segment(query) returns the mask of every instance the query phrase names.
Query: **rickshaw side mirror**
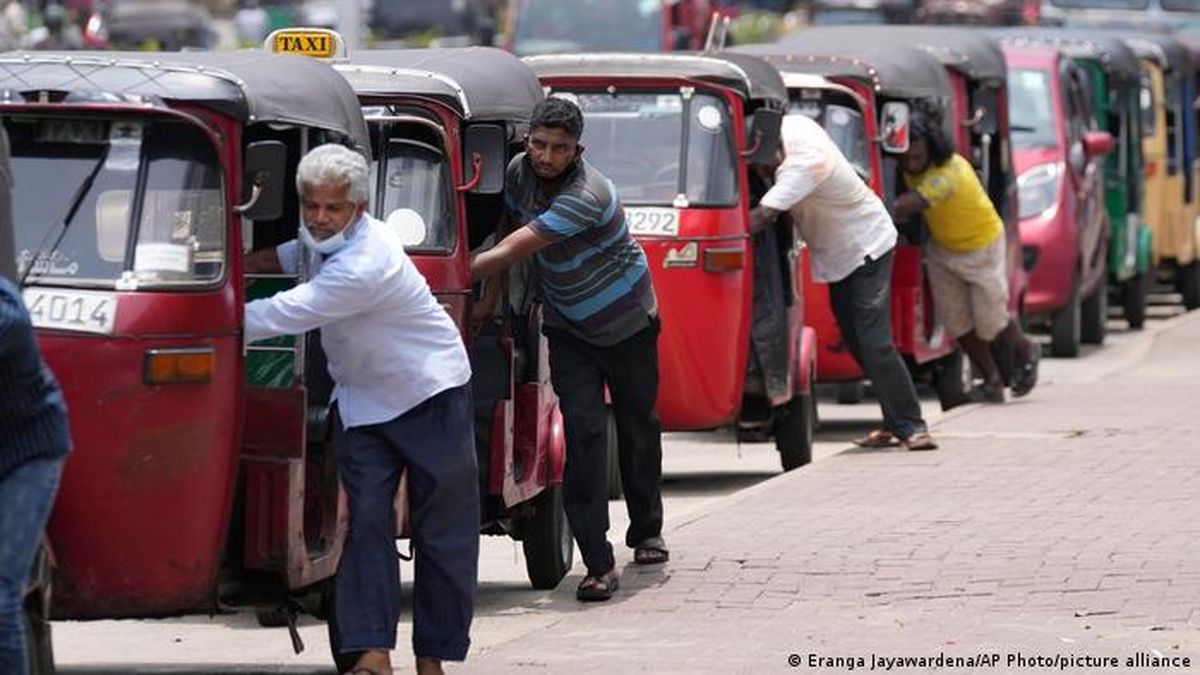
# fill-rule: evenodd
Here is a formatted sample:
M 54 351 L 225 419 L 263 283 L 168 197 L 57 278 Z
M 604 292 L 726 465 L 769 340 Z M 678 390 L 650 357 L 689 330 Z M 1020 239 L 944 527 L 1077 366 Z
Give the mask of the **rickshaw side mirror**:
M 464 135 L 463 150 L 466 183 L 458 187 L 458 191 L 482 194 L 497 194 L 503 191 L 507 165 L 506 148 L 506 134 L 503 127 L 492 124 L 478 124 L 467 127 Z
M 881 115 L 881 145 L 884 152 L 891 154 L 902 154 L 908 151 L 910 143 L 910 110 L 908 104 L 902 101 L 888 101 L 882 106 Z
M 1089 159 L 1094 159 L 1109 154 L 1115 147 L 1115 139 L 1109 132 L 1101 131 L 1089 131 L 1084 134 L 1083 139 L 1083 146 L 1084 152 Z
M 287 151 L 285 144 L 276 140 L 255 141 L 248 145 L 244 154 L 244 178 L 245 202 L 235 209 L 244 218 L 256 221 L 268 221 L 280 218 L 283 213 Z
M 781 111 L 767 108 L 759 108 L 754 113 L 746 134 L 748 146 L 741 154 L 749 164 L 760 164 L 769 165 L 774 163 L 781 141 L 781 128 L 783 116 Z

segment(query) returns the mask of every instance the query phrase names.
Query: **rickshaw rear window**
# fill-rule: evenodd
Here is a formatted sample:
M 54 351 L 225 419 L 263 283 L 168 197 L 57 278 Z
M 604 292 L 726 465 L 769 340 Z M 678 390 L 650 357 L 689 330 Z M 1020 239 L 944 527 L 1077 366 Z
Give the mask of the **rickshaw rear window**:
M 730 206 L 737 203 L 738 189 L 731 120 L 728 108 L 716 95 L 696 94 L 685 100 L 678 91 L 670 93 L 579 93 L 576 98 L 586 117 L 582 143 L 586 149 L 585 158 L 615 182 L 623 202 L 638 205 L 673 205 L 683 196 L 689 206 Z M 684 133 L 687 139 L 685 156 Z
M 1058 146 L 1050 87 L 1049 75 L 1046 71 L 1029 69 L 1013 69 L 1008 72 L 1009 116 L 1013 121 L 1011 128 L 1014 145 L 1019 148 L 1054 148 Z
M 59 117 L 11 116 L 4 121 L 11 137 L 13 171 L 19 177 L 13 188 L 13 205 L 18 265 L 22 272 L 32 265 L 31 282 L 57 285 L 135 288 L 211 284 L 222 278 L 225 265 L 225 217 L 221 170 L 212 143 L 199 129 L 183 122 Z M 81 193 L 79 206 L 64 233 L 63 225 L 74 196 Z M 79 192 L 91 173 L 96 176 L 89 190 Z

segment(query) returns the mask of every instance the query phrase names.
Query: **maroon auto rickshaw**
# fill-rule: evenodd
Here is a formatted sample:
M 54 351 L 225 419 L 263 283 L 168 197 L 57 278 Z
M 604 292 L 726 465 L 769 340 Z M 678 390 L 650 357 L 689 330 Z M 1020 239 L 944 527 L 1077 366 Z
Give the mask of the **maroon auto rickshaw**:
M 749 210 L 767 185 L 753 165 L 770 165 L 779 147 L 779 126 L 787 95 L 778 72 L 762 60 L 747 55 L 722 53 L 701 55 L 600 54 L 527 57 L 550 93 L 576 100 L 584 112 L 586 157 L 615 183 L 626 210 L 628 226 L 647 253 L 662 322 L 658 410 L 664 430 L 699 430 L 731 426 L 773 435 L 785 471 L 810 462 L 815 409 L 811 389 L 816 350 L 812 331 L 805 328 L 798 245 L 788 225 L 770 233 L 769 241 L 751 236 Z M 767 341 L 777 340 L 773 358 Z

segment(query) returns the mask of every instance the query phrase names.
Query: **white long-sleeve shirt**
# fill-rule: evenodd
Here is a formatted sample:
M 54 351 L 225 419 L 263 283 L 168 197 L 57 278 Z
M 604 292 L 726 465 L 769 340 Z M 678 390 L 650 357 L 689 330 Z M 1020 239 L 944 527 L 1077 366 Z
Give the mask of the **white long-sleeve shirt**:
M 385 224 L 366 216 L 346 230 L 347 242 L 343 248 L 323 260 L 319 254 L 311 256 L 312 279 L 273 297 L 247 303 L 245 314 L 246 341 L 251 342 L 279 335 L 300 334 L 319 327 L 340 415 L 346 428 L 382 423 L 398 417 L 438 393 L 468 383 L 472 371 L 457 327 L 434 297 L 426 281 L 404 251 L 401 241 Z M 309 253 L 295 239 L 276 248 L 284 272 L 296 273 L 301 255 Z
M 790 114 L 784 118 L 781 129 L 786 158 L 776 171 L 776 183 L 761 200 L 762 205 L 780 211 L 790 211 L 810 252 L 814 280 L 825 282 L 835 282 L 844 279 L 865 262 L 865 258 L 878 259 L 895 247 L 897 232 L 883 203 L 858 175 L 829 136 L 819 124 L 802 114 Z

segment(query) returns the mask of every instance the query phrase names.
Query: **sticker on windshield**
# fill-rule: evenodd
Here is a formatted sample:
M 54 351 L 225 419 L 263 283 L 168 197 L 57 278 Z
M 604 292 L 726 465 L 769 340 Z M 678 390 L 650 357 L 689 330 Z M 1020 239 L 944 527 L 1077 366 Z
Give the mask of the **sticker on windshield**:
M 682 111 L 682 98 L 678 95 L 670 94 L 672 95 L 657 95 L 655 103 L 656 112 L 663 113 L 677 113 Z
M 107 157 L 105 161 L 105 169 L 113 171 L 134 171 L 139 167 L 143 128 L 141 122 L 125 120 L 117 120 L 112 123 L 109 135 L 109 148 Z
M 720 111 L 716 106 L 710 105 L 705 105 L 700 108 L 696 115 L 696 119 L 701 128 L 710 132 L 716 132 L 720 130 L 722 125 L 722 116 Z
M 398 234 L 404 246 L 418 246 L 425 241 L 427 234 L 427 228 L 424 218 L 419 212 L 409 208 L 401 208 L 390 213 L 386 220 L 386 224 L 393 228 Z
M 191 269 L 191 250 L 189 246 L 182 244 L 160 243 L 141 243 L 136 246 L 134 268 L 135 272 L 171 272 L 183 274 L 189 273 Z
M 68 119 L 42 119 L 38 121 L 36 139 L 37 143 L 49 143 L 87 145 L 97 145 L 105 143 L 108 137 L 107 122 L 102 120 L 89 120 L 70 118 Z
M 679 211 L 675 209 L 656 207 L 628 207 L 625 209 L 627 226 L 631 234 L 646 236 L 677 236 L 679 229 Z
M 79 264 L 62 252 L 57 250 L 50 252 L 40 251 L 35 262 L 33 259 L 34 255 L 29 249 L 24 249 L 17 255 L 18 272 L 23 276 L 32 264 L 33 269 L 28 273 L 33 277 L 64 276 L 76 276 L 79 271 Z

